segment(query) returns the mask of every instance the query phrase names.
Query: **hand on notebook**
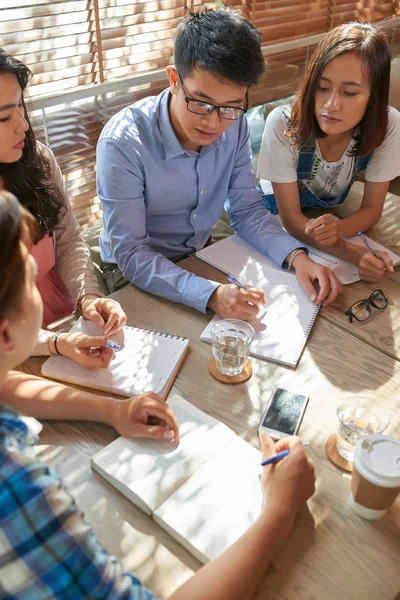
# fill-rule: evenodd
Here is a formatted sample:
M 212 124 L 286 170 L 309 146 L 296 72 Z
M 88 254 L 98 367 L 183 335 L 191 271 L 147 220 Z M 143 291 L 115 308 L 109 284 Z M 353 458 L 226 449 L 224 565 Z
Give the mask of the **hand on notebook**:
M 264 497 L 264 508 L 267 513 L 273 512 L 286 519 L 293 520 L 297 513 L 307 501 L 315 493 L 315 476 L 313 464 L 309 461 L 301 440 L 296 436 L 286 437 L 275 443 L 265 431 L 259 433 L 262 449 L 263 459 L 267 459 L 284 450 L 290 449 L 290 452 L 283 460 L 263 467 L 262 482 Z
M 317 218 L 311 219 L 308 221 L 305 227 L 305 233 L 313 238 L 322 246 L 331 246 L 335 244 L 341 236 L 339 231 L 340 221 L 336 219 L 330 214 L 326 214 Z
M 213 293 L 210 298 L 207 306 L 222 318 L 238 318 L 246 321 L 252 319 L 257 316 L 261 305 L 267 303 L 265 296 L 263 291 L 253 287 L 244 288 L 240 288 L 236 285 L 232 284 L 225 284 L 219 286 Z
M 335 300 L 341 290 L 341 286 L 337 278 L 332 270 L 311 260 L 304 252 L 294 258 L 293 263 L 298 281 L 302 286 L 312 302 L 316 304 L 322 303 L 322 306 L 326 306 Z M 319 285 L 319 291 L 316 293 L 315 284 Z
M 128 400 L 116 400 L 112 408 L 112 414 L 110 414 L 110 423 L 120 435 L 137 438 L 149 438 L 173 440 L 179 443 L 179 426 L 175 416 L 171 408 L 163 400 L 160 396 L 152 392 L 147 392 Z
M 88 294 L 81 297 L 81 311 L 84 318 L 94 322 L 96 325 L 102 329 L 105 335 L 112 335 L 120 330 L 126 324 L 127 318 L 120 304 L 116 301 L 110 298 L 104 298 Z
M 102 336 L 90 336 L 79 333 L 63 333 L 58 337 L 57 348 L 60 354 L 69 358 L 75 362 L 89 369 L 103 368 L 107 368 L 110 364 L 115 352 L 111 349 L 103 346 L 107 341 L 108 337 L 104 335 Z
M 385 251 L 377 251 L 377 255 L 379 255 L 380 259 L 375 256 L 370 252 L 366 251 L 363 254 L 358 265 L 360 277 L 363 280 L 371 282 L 378 282 L 384 275 L 385 270 L 392 272 L 394 271 L 393 262 Z

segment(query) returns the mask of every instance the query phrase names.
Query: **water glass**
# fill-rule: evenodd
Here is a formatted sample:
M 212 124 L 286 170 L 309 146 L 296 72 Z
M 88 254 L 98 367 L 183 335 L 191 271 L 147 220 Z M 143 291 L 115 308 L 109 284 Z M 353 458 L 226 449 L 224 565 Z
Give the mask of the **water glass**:
M 380 407 L 373 401 L 365 398 L 353 397 L 345 400 L 337 407 L 338 425 L 336 443 L 336 447 L 339 454 L 348 461 L 353 462 L 354 452 L 354 448 L 359 440 L 371 434 L 378 433 L 382 433 L 387 427 L 389 423 L 389 417 L 386 411 Z
M 217 368 L 223 375 L 234 376 L 240 374 L 242 371 L 249 353 L 250 345 L 254 338 L 255 332 L 252 326 L 247 322 L 237 319 L 224 319 L 217 322 L 213 327 L 211 331 L 212 343 L 212 349 Z

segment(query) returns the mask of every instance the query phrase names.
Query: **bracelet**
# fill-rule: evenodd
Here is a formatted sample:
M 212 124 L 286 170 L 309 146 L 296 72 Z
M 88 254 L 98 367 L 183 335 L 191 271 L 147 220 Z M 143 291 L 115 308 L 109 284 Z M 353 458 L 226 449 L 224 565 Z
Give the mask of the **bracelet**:
M 290 254 L 287 261 L 287 270 L 290 271 L 293 269 L 293 260 L 299 255 L 303 253 L 306 254 L 306 252 L 302 249 L 298 248 L 298 249 L 293 250 Z
M 60 332 L 56 333 L 53 339 L 53 343 L 55 352 L 59 355 L 62 356 L 62 354 L 58 349 L 58 348 L 57 344 L 59 336 L 64 332 Z

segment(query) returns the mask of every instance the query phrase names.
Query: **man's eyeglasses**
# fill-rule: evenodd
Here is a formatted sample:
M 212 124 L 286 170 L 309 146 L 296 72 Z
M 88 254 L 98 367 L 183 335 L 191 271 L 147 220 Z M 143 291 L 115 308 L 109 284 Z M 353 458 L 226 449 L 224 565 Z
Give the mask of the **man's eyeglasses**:
M 378 289 L 371 293 L 369 298 L 360 300 L 354 303 L 350 308 L 345 311 L 345 315 L 349 317 L 350 324 L 353 318 L 360 322 L 367 321 L 372 315 L 372 307 L 373 307 L 379 310 L 382 310 L 387 307 L 388 301 L 383 291 Z
M 201 115 L 208 115 L 215 110 L 217 110 L 219 118 L 227 120 L 238 120 L 248 111 L 247 105 L 248 101 L 246 92 L 246 106 L 244 107 L 217 106 L 209 103 L 204 102 L 188 97 L 181 78 L 178 73 L 179 78 L 187 105 L 187 108 L 190 112 Z

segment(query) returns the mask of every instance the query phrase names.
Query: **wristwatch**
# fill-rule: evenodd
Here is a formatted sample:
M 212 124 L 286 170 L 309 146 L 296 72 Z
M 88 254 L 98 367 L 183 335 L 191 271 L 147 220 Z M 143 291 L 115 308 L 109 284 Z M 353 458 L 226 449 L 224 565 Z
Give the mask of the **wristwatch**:
M 284 264 L 284 268 L 286 265 L 286 269 L 289 271 L 294 270 L 293 264 L 293 260 L 299 255 L 304 253 L 305 254 L 306 254 L 305 250 L 300 248 L 297 248 L 292 251 L 287 258 Z

